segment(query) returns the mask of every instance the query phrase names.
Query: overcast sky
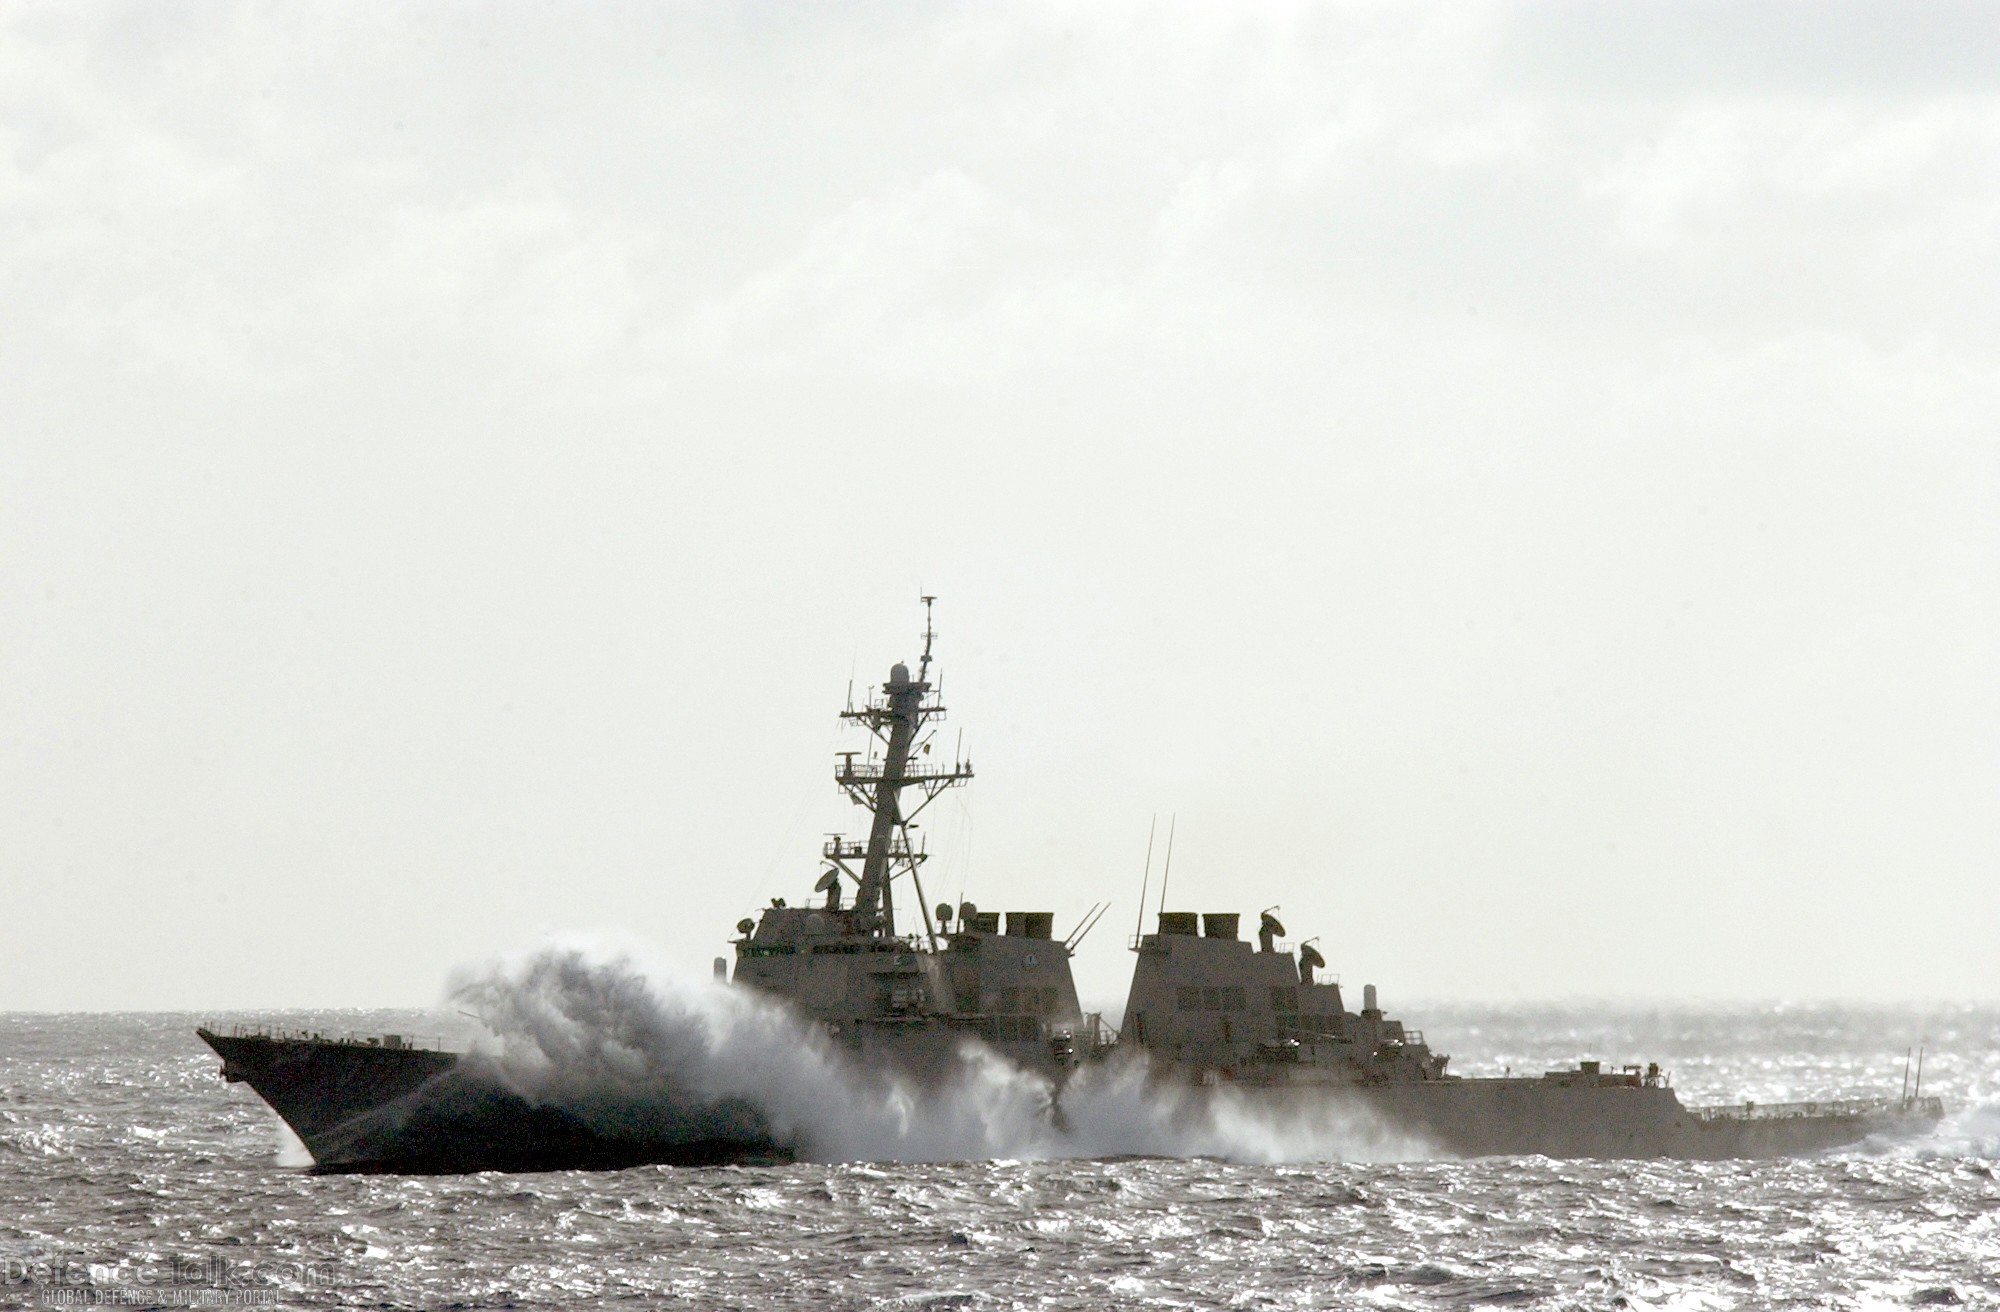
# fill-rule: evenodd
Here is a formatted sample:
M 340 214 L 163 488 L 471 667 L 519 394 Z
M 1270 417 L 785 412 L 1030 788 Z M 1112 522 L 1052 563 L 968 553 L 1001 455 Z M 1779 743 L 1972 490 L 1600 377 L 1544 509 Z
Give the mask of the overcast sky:
M 1086 998 L 1122 1003 L 1149 819 L 1176 816 L 1175 907 L 1280 913 L 1345 979 L 1397 998 L 2000 998 L 2000 7 L 1956 4 L 1122 5 L 90 5 L 0 7 L 0 1010 L 434 1003 L 452 969 L 566 930 L 630 933 L 700 970 L 759 904 L 809 895 L 822 833 L 859 821 L 829 780 L 845 691 L 917 652 L 920 590 L 936 593 L 946 697 L 980 777 L 932 811 L 930 895 L 1054 913 L 1063 933 L 1100 897 L 1115 904 L 1076 962 Z

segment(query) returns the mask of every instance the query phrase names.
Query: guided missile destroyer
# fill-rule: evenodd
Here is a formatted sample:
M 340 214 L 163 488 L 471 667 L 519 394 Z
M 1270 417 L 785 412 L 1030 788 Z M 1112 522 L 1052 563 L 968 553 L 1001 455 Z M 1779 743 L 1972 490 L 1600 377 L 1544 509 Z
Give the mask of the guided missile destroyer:
M 1134 936 L 1136 960 L 1124 1021 L 1124 1043 L 1145 1053 L 1156 1078 L 1233 1091 L 1232 1095 L 1303 1121 L 1344 1117 L 1424 1151 L 1458 1156 L 1541 1155 L 1552 1157 L 1723 1159 L 1801 1154 L 1852 1144 L 1872 1135 L 1921 1133 L 1942 1118 L 1941 1100 L 1916 1096 L 1758 1106 L 1684 1107 L 1657 1063 L 1606 1069 L 1597 1061 L 1532 1077 L 1459 1077 L 1447 1073 L 1449 1057 L 1431 1051 L 1422 1034 L 1383 1014 L 1374 985 L 1365 986 L 1359 1012 L 1346 1011 L 1339 982 L 1317 977 L 1326 961 L 1309 942 L 1296 951 L 1278 945 L 1285 928 L 1268 910 L 1260 916 L 1257 949 L 1239 937 L 1239 913 L 1161 912 L 1154 933 Z
M 1943 1111 L 1935 1098 L 1777 1106 L 1685 1109 L 1657 1067 L 1605 1070 L 1592 1063 L 1534 1078 L 1456 1078 L 1417 1032 L 1382 1014 L 1369 987 L 1359 1013 L 1346 1011 L 1338 984 L 1317 979 L 1318 952 L 1278 946 L 1284 928 L 1266 913 L 1255 952 L 1238 935 L 1239 916 L 1161 911 L 1156 933 L 1134 936 L 1135 968 L 1121 1035 L 1080 1009 L 1069 960 L 1095 916 L 1057 940 L 1051 913 L 928 904 L 921 879 L 926 853 L 917 818 L 940 793 L 972 779 L 971 762 L 935 752 L 943 708 L 934 682 L 929 598 L 918 670 L 898 662 L 880 688 L 841 716 L 869 733 L 867 749 L 839 753 L 833 781 L 870 818 L 865 841 L 836 835 L 824 842 L 814 896 L 795 908 L 781 898 L 736 926 L 734 983 L 790 1005 L 863 1071 L 940 1095 L 938 1076 L 972 1043 L 1046 1078 L 1053 1103 L 1078 1068 L 1106 1061 L 1144 1061 L 1155 1079 L 1242 1098 L 1308 1121 L 1361 1115 L 1425 1150 L 1452 1154 L 1717 1158 L 1806 1152 L 1935 1122 Z M 300 1137 L 319 1171 L 421 1173 L 783 1161 L 809 1146 L 773 1127 L 752 1099 L 707 1100 L 665 1089 L 637 1115 L 611 1118 L 516 1088 L 490 1057 L 421 1047 L 396 1034 L 367 1039 L 202 1028 L 197 1034 L 222 1057 L 224 1078 L 248 1083 Z M 897 887 L 907 885 L 921 931 L 898 929 Z

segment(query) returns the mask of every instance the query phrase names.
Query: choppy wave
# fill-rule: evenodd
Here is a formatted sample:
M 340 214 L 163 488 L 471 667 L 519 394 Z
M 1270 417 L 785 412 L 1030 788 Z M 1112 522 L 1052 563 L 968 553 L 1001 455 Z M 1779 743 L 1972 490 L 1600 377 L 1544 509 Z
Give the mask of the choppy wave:
M 274 1162 L 274 1124 L 253 1094 L 222 1082 L 188 1015 L 0 1016 L 0 1306 L 33 1303 L 58 1279 L 105 1292 L 181 1278 L 273 1293 L 281 1306 L 566 1308 L 593 1303 L 777 1308 L 1372 1307 L 1686 1308 L 2000 1306 L 2000 1169 L 1992 1165 L 2000 1087 L 2000 1009 L 1408 1008 L 1475 1073 L 1585 1056 L 1662 1058 L 1676 1068 L 1689 1101 L 1896 1090 L 1906 1044 L 1930 1043 L 1924 1090 L 1946 1098 L 1949 1118 L 1928 1140 L 1807 1160 L 1744 1162 L 1358 1161 L 1268 1164 L 1268 1157 L 1319 1154 L 1289 1127 L 1186 1121 L 1185 1109 L 1109 1080 L 1055 1140 L 929 1121 L 922 1105 L 887 1102 L 830 1147 L 873 1159 L 767 1167 L 436 1177 L 316 1177 Z M 652 1009 L 682 1006 L 703 1048 L 717 1041 L 694 988 L 684 998 L 639 968 L 620 1022 L 571 1032 L 560 990 L 521 998 L 521 1078 L 536 1075 L 536 1052 L 644 1084 Z M 230 1018 L 296 1028 L 437 1033 L 454 1015 L 322 1012 Z M 893 1161 L 911 1142 L 950 1156 L 966 1141 L 1049 1154 L 1037 1160 Z M 1066 1157 L 1138 1143 L 1209 1155 Z
M 2000 1098 L 1991 1098 L 1951 1110 L 1933 1131 L 1921 1137 L 1871 1141 L 1863 1151 L 1923 1158 L 1990 1162 L 2000 1159 Z

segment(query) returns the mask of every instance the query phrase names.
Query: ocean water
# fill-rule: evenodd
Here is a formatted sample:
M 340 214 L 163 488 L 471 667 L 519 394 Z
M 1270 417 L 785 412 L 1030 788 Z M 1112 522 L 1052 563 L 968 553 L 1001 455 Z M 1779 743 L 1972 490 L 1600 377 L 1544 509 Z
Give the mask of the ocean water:
M 244 1087 L 225 1085 L 192 1028 L 199 1021 L 474 1038 L 462 1017 L 413 1013 L 0 1015 L 0 1305 L 548 1308 L 603 1304 L 713 1308 L 1443 1308 L 1492 1304 L 1536 1308 L 1830 1308 L 2000 1305 L 2000 1008 L 1679 1008 L 1409 1006 L 1397 1009 L 1466 1074 L 1538 1070 L 1583 1058 L 1663 1062 L 1685 1102 L 1770 1101 L 1898 1092 L 1905 1046 L 1926 1045 L 1924 1089 L 1947 1099 L 1948 1120 L 1931 1136 L 1803 1160 L 1721 1163 L 1426 1160 L 1398 1145 L 1279 1125 L 1177 1125 L 1131 1087 L 1098 1089 L 1064 1135 L 1033 1125 L 1020 1080 L 983 1068 L 951 1109 L 845 1106 L 830 1085 L 812 1090 L 820 1159 L 779 1167 L 427 1178 L 313 1177 L 273 1116 Z M 627 1013 L 608 1042 L 541 1043 L 543 1060 L 581 1061 L 638 1043 Z M 765 1055 L 756 1079 L 823 1077 Z M 591 1027 L 574 1009 L 521 1006 L 523 1016 Z

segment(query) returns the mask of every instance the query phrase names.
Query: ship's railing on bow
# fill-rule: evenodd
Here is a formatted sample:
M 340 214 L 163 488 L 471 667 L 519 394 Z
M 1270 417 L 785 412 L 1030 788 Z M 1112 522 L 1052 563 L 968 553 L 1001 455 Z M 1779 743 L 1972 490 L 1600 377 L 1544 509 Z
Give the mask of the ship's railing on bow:
M 315 1030 L 291 1030 L 258 1026 L 239 1025 L 230 1025 L 226 1031 L 211 1027 L 211 1032 L 235 1038 L 264 1039 L 279 1042 L 299 1042 L 337 1044 L 346 1046 L 383 1048 L 389 1050 L 411 1050 L 450 1051 L 443 1036 L 399 1034 L 363 1035 L 348 1031 L 332 1033 Z

